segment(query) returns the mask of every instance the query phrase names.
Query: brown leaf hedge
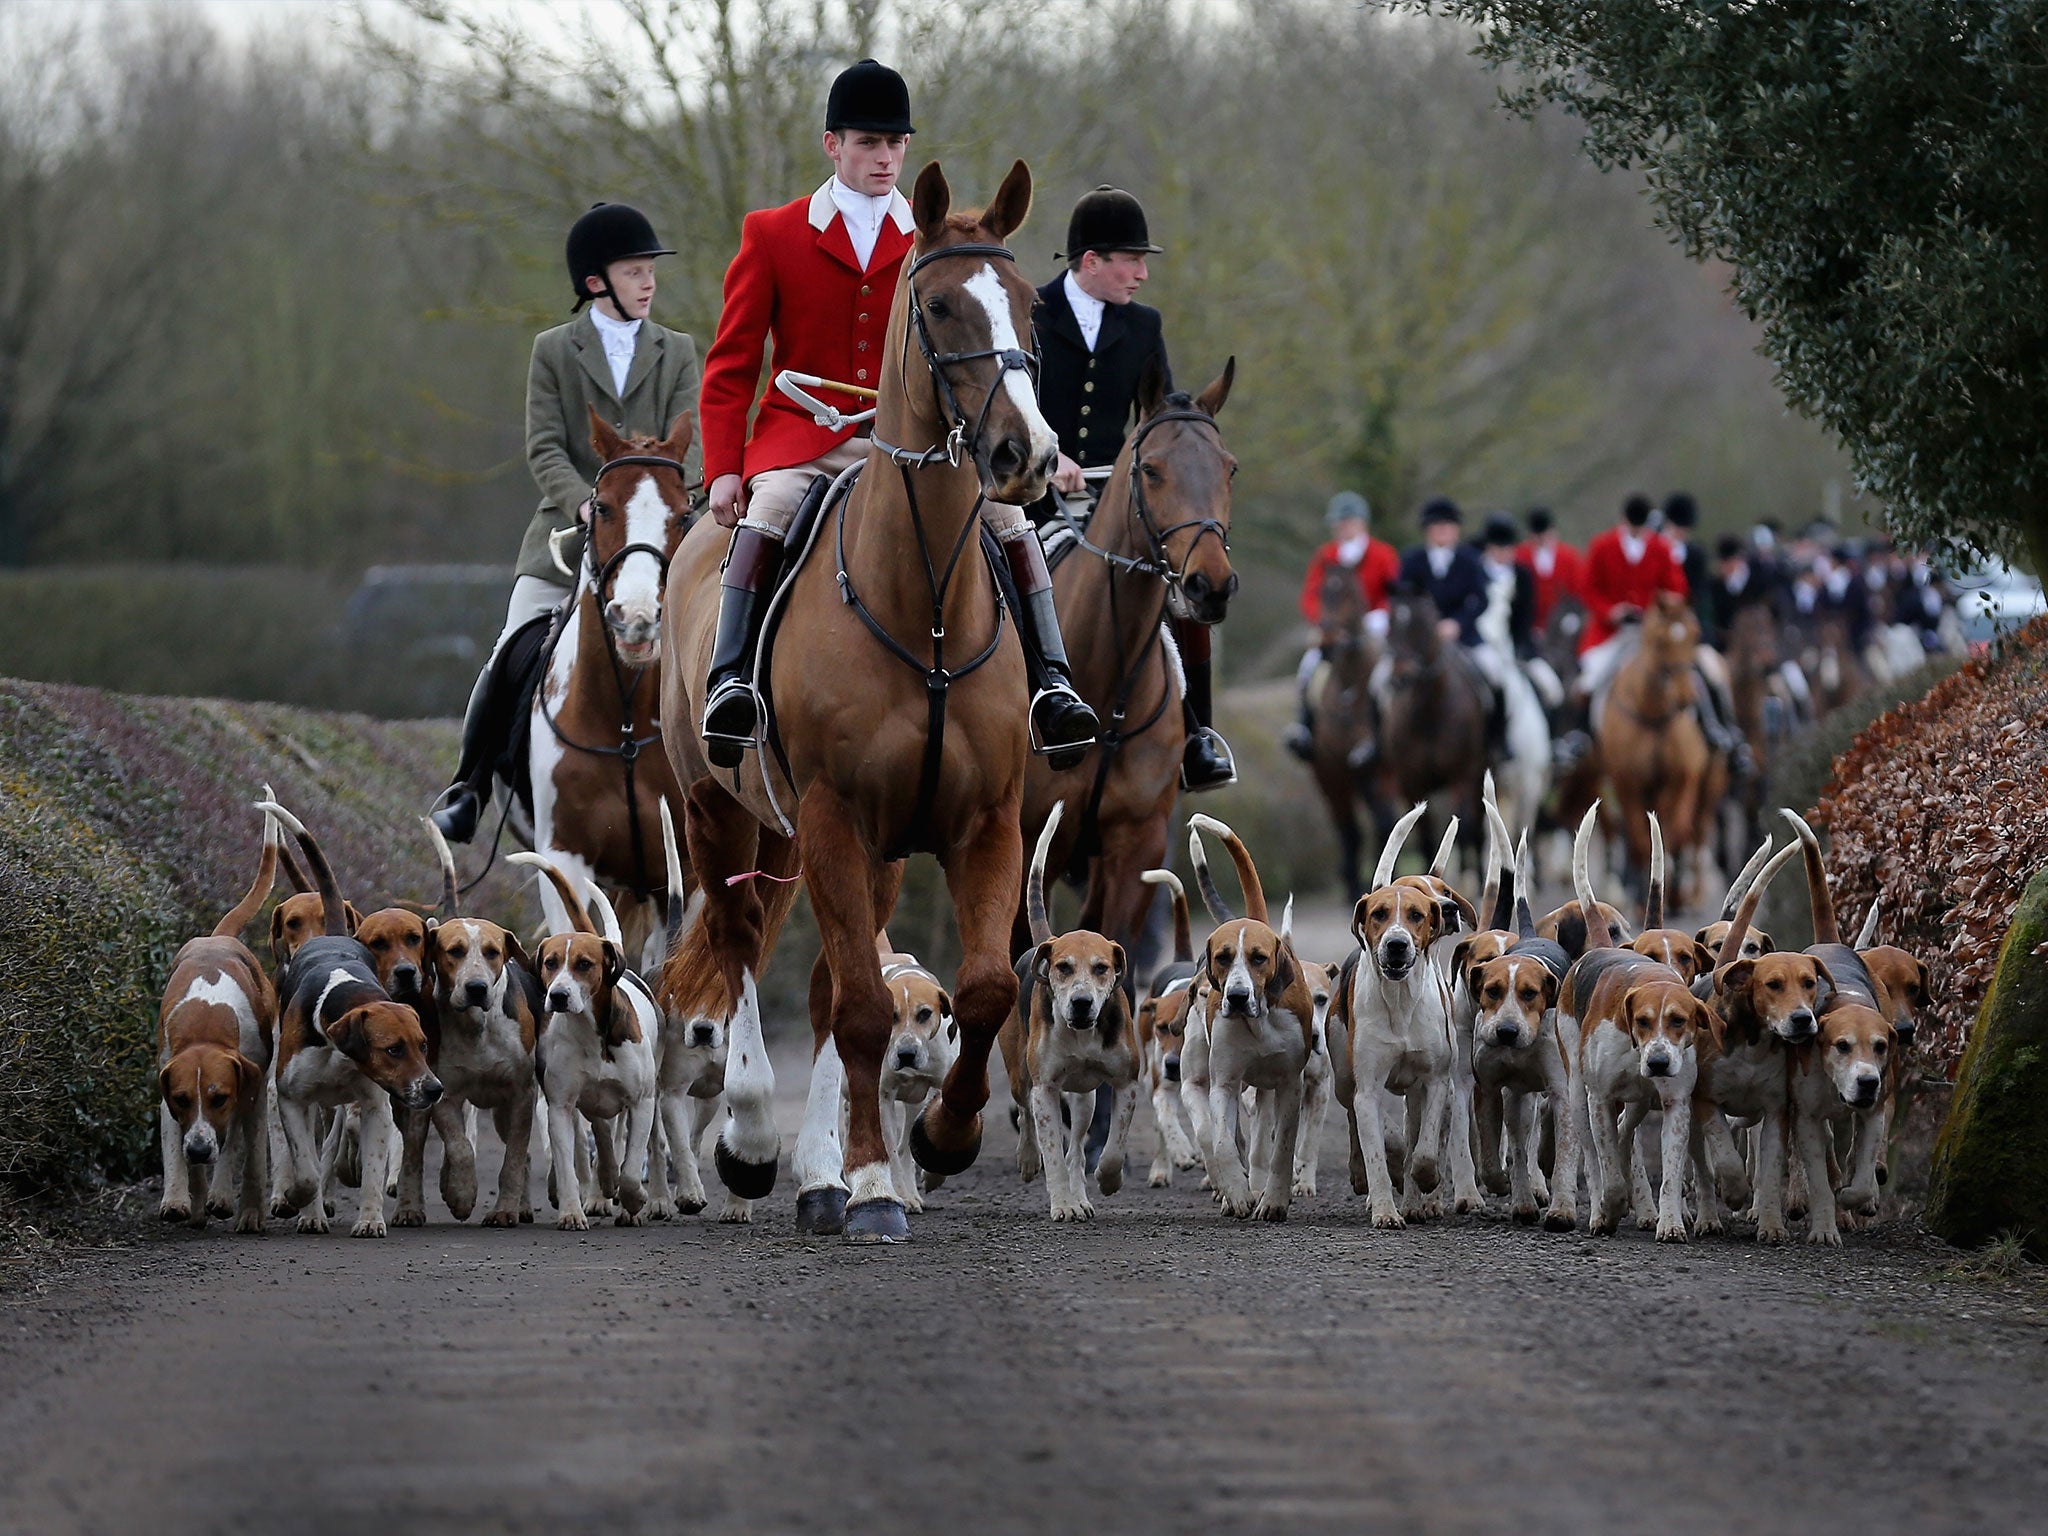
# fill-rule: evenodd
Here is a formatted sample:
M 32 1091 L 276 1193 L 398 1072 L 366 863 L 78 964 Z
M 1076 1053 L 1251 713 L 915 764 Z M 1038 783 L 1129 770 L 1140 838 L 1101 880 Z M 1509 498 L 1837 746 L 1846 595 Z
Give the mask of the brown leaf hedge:
M 1880 715 L 1837 760 L 1816 812 L 1829 831 L 1831 884 L 1842 925 L 1850 934 L 1873 898 L 1882 900 L 1879 938 L 1919 956 L 1930 968 L 1933 999 L 1919 1045 L 1925 1064 L 1952 1076 L 1995 969 L 1999 949 L 2029 878 L 2048 863 L 2048 618 L 2044 616 L 1936 685 L 1925 696 Z

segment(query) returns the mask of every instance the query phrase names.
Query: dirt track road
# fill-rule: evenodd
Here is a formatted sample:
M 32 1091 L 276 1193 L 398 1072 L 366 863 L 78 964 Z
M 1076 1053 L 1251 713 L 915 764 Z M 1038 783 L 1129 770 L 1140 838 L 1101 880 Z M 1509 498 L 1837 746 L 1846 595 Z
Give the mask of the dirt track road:
M 446 1220 L 381 1241 L 149 1231 L 133 1248 L 79 1254 L 39 1297 L 0 1297 L 0 1532 L 753 1531 L 1430 1532 L 2048 1530 L 2048 1299 L 1943 1276 L 1942 1259 L 1907 1236 L 1851 1237 L 1844 1252 L 1543 1235 L 1488 1217 L 1378 1234 L 1347 1187 L 1334 1116 L 1322 1192 L 1282 1228 L 1224 1221 L 1184 1173 L 1173 1191 L 1125 1188 L 1089 1227 L 1053 1228 L 1039 1186 L 1017 1185 L 1007 1124 L 994 1115 L 982 1165 L 938 1194 L 908 1247 L 875 1251 L 793 1236 L 787 1179 L 751 1229 L 690 1219 L 645 1229 L 483 1231 Z M 784 1064 L 786 1152 L 803 1079 Z

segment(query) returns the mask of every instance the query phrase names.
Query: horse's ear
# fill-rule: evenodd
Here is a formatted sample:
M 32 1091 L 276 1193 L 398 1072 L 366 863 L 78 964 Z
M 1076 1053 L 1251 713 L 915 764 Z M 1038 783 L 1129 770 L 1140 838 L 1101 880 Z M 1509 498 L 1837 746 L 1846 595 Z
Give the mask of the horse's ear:
M 942 233 L 951 205 L 951 192 L 939 162 L 933 161 L 926 165 L 917 178 L 911 199 L 913 218 L 920 236 L 928 246 Z
M 1196 400 L 1197 405 L 1208 414 L 1214 416 L 1220 413 L 1229 396 L 1234 381 L 1235 359 L 1233 354 L 1226 362 L 1223 372 L 1203 390 Z
M 1155 416 L 1164 407 L 1168 384 L 1168 376 L 1156 351 L 1148 357 L 1141 375 L 1136 396 L 1138 417 L 1141 422 Z
M 981 224 L 999 241 L 1004 240 L 1026 221 L 1032 201 L 1032 179 L 1027 164 L 1020 159 L 1014 163 L 981 217 Z
M 694 440 L 695 432 L 695 417 L 692 411 L 685 409 L 675 419 L 662 445 L 668 456 L 678 459 L 685 457 Z
M 627 445 L 597 411 L 594 405 L 587 403 L 586 408 L 591 427 L 591 443 L 601 461 L 606 462 L 621 456 L 626 452 Z

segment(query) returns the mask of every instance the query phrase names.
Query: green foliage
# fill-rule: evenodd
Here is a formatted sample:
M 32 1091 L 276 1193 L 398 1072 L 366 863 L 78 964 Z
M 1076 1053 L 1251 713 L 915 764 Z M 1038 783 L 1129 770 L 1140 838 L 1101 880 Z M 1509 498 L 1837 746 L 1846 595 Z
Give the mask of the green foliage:
M 1747 4 L 1645 0 L 1417 0 L 1414 8 L 1451 14 L 1479 27 L 1477 52 L 1492 65 L 1520 71 L 1506 88 L 1507 104 L 1524 113 L 1557 102 L 1584 121 L 1586 149 L 1602 167 L 1643 168 L 1659 221 L 1693 256 L 1729 262 L 1739 302 L 1760 321 L 1787 397 L 1839 435 L 1902 536 L 2009 556 L 2026 549 L 2048 570 L 2048 7 L 2042 0 L 1765 0 Z

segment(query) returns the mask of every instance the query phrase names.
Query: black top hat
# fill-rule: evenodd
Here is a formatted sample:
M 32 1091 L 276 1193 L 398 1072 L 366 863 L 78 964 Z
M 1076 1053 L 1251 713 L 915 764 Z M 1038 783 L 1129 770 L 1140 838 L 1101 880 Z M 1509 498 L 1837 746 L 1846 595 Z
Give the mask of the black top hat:
M 1425 527 L 1440 523 L 1463 524 L 1462 512 L 1454 501 L 1444 496 L 1435 496 L 1425 502 L 1420 512 L 1420 523 Z
M 1541 535 L 1549 532 L 1555 524 L 1550 508 L 1539 506 L 1530 510 L 1527 515 L 1527 524 L 1532 534 Z
M 1697 525 L 1698 515 L 1696 501 L 1688 492 L 1678 491 L 1667 496 L 1663 509 L 1666 520 L 1675 527 L 1691 528 Z
M 828 96 L 825 127 L 830 132 L 859 131 L 907 135 L 916 132 L 910 121 L 910 107 L 907 86 L 899 73 L 869 57 L 842 71 L 834 80 Z
M 1151 242 L 1145 214 L 1138 200 L 1127 192 L 1103 184 L 1077 201 L 1070 218 L 1065 251 L 1055 253 L 1057 259 L 1074 260 L 1086 251 L 1160 253 L 1163 248 Z
M 603 279 L 610 264 L 634 258 L 674 254 L 673 250 L 662 245 L 646 215 L 627 204 L 596 203 L 574 222 L 566 239 L 566 261 L 576 298 L 576 308 L 593 298 L 584 280 L 593 276 Z
M 1496 512 L 1487 518 L 1483 532 L 1484 543 L 1491 548 L 1512 547 L 1519 542 L 1519 531 L 1513 518 L 1505 513 Z

